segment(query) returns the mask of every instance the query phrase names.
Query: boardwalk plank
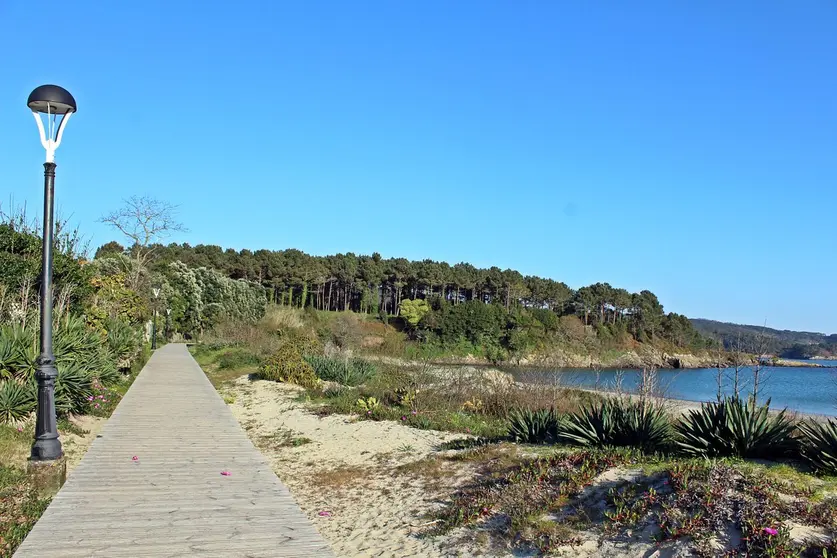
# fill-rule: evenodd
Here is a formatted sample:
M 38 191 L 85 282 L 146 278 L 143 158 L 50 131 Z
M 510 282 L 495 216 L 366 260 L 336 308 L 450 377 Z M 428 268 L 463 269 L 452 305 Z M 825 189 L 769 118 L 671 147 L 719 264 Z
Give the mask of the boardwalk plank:
M 16 553 L 14 558 L 128 557 L 333 557 L 328 545 L 294 501 L 287 488 L 277 479 L 264 456 L 255 448 L 184 345 L 169 344 L 155 352 L 75 470 Z M 229 471 L 232 476 L 222 476 L 220 471 Z

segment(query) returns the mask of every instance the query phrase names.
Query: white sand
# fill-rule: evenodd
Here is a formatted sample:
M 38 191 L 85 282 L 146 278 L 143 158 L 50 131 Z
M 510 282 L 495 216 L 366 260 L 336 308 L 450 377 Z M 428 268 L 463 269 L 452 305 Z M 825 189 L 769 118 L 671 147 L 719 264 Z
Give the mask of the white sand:
M 60 439 L 67 463 L 67 472 L 68 476 L 79 463 L 107 421 L 107 418 L 84 415 L 74 417 L 70 420 L 74 425 L 87 432 L 84 436 L 80 436 L 67 432 L 61 433 Z
M 366 421 L 340 415 L 318 417 L 296 400 L 301 390 L 293 386 L 265 381 L 249 381 L 243 377 L 224 392 L 236 398 L 230 405 L 234 414 L 253 440 L 271 461 L 275 472 L 288 487 L 303 510 L 313 521 L 339 557 L 409 557 L 474 556 L 477 551 L 468 548 L 442 549 L 445 540 L 435 540 L 416 536 L 427 524 L 426 512 L 440 505 L 434 498 L 448 493 L 462 479 L 454 475 L 432 484 L 415 476 L 393 472 L 398 465 L 417 461 L 434 452 L 442 442 L 462 437 L 445 433 L 408 428 L 391 421 Z M 312 441 L 295 447 L 289 444 L 289 439 L 305 437 Z M 341 474 L 348 478 L 340 483 Z M 274 440 L 285 440 L 281 446 Z

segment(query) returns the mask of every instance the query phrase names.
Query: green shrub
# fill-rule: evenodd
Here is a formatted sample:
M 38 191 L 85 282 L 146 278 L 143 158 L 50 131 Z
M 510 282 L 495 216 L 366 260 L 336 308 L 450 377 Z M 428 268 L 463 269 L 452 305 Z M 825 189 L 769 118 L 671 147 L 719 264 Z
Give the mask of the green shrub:
M 363 384 L 372 378 L 377 372 L 376 367 L 371 363 L 367 361 L 359 359 L 343 359 L 314 355 L 309 355 L 304 358 L 312 367 L 319 378 L 326 381 L 336 382 L 342 385 L 353 387 Z
M 817 471 L 837 476 L 837 421 L 829 419 L 826 423 L 822 423 L 814 421 L 806 421 L 797 425 L 802 436 L 801 453 L 804 459 Z
M 220 369 L 228 370 L 241 368 L 249 366 L 257 366 L 261 364 L 261 359 L 256 355 L 244 349 L 230 349 L 225 351 L 218 356 L 216 361 Z
M 36 399 L 34 390 L 32 385 L 28 383 L 22 383 L 12 380 L 0 381 L 0 423 L 14 423 L 25 420 L 35 408 Z
M 280 339 L 280 348 L 287 348 L 295 351 L 304 356 L 315 354 L 322 354 L 323 350 L 322 342 L 312 333 L 301 328 L 299 329 L 292 329 L 282 332 Z
M 372 416 L 380 412 L 383 408 L 381 402 L 377 398 L 373 397 L 369 397 L 367 398 L 360 398 L 356 401 L 356 405 L 360 412 L 364 413 L 368 416 Z
M 793 421 L 786 415 L 784 410 L 773 416 L 769 411 L 769 401 L 761 407 L 737 397 L 726 397 L 723 401 L 702 404 L 700 410 L 692 410 L 676 427 L 679 438 L 676 444 L 685 455 L 707 457 L 724 457 L 773 458 L 786 455 L 793 450 L 796 445 L 793 435 L 795 428 Z
M 92 393 L 88 398 L 85 414 L 101 417 L 109 418 L 123 397 L 122 392 L 117 387 L 105 387 L 94 382 Z
M 282 347 L 260 367 L 258 374 L 262 379 L 296 384 L 306 388 L 315 388 L 319 381 L 311 365 L 307 363 L 300 352 L 295 349 L 290 343 Z
M 569 415 L 558 424 L 558 440 L 564 442 L 589 447 L 605 447 L 612 446 L 637 448 L 646 451 L 663 451 L 670 447 L 673 437 L 673 428 L 668 415 L 661 405 L 645 401 L 613 398 L 607 398 L 602 401 L 587 405 L 578 412 Z
M 508 435 L 517 442 L 536 444 L 551 442 L 555 442 L 559 419 L 552 409 L 533 410 L 526 408 L 519 408 L 511 411 L 508 418 Z

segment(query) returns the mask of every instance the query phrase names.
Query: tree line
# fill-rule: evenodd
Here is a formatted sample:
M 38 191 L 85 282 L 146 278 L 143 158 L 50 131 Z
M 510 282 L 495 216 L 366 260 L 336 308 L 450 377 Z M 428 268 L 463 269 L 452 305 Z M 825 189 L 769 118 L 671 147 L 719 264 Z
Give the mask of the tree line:
M 150 246 L 148 267 L 161 272 L 178 260 L 191 268 L 205 267 L 219 271 L 228 277 L 256 283 L 264 287 L 269 301 L 279 304 L 335 311 L 349 311 L 384 315 L 398 315 L 402 301 L 419 299 L 440 301 L 453 306 L 474 301 L 501 307 L 508 313 L 535 309 L 548 310 L 559 316 L 574 315 L 585 325 L 597 330 L 607 327 L 626 330 L 640 342 L 662 337 L 679 346 L 704 346 L 707 342 L 695 330 L 686 316 L 665 312 L 656 295 L 648 290 L 635 293 L 603 283 L 572 289 L 563 282 L 531 275 L 525 276 L 513 269 L 478 268 L 468 263 L 451 264 L 430 260 L 412 261 L 405 258 L 382 258 L 380 254 L 358 255 L 351 253 L 322 256 L 313 256 L 296 249 L 278 250 L 235 250 L 213 245 L 172 244 Z M 96 258 L 115 253 L 131 253 L 115 241 L 97 249 Z

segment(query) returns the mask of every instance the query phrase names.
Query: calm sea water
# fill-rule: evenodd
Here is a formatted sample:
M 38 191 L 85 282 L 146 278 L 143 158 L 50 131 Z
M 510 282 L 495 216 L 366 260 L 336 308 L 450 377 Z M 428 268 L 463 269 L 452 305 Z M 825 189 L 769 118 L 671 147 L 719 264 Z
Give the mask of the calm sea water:
M 771 408 L 786 408 L 804 413 L 837 416 L 837 369 L 796 367 L 762 367 L 759 401 L 771 398 Z M 699 402 L 716 400 L 718 369 L 707 369 L 659 369 L 658 374 L 659 382 L 668 397 Z M 551 381 L 555 374 L 563 385 L 603 389 L 613 389 L 619 373 L 616 369 L 597 372 L 583 369 L 561 369 L 556 371 L 525 369 L 510 370 L 521 381 Z M 638 387 L 641 371 L 626 370 L 621 372 L 623 389 L 630 390 Z M 744 369 L 740 376 L 744 381 L 744 393 L 751 389 L 752 373 L 751 369 Z M 723 385 L 725 393 L 731 393 L 732 387 L 730 377 L 733 370 L 725 370 Z

